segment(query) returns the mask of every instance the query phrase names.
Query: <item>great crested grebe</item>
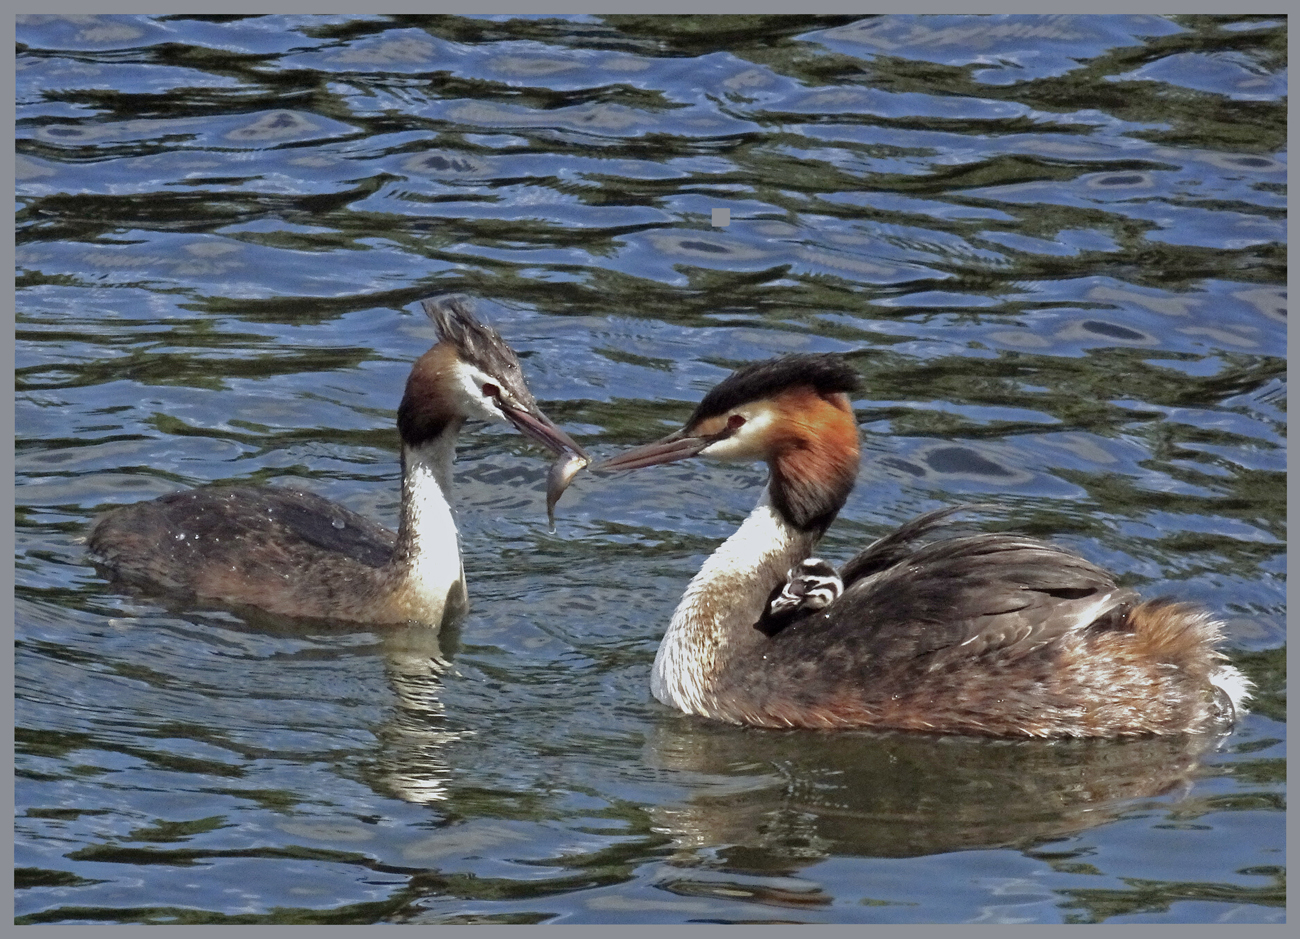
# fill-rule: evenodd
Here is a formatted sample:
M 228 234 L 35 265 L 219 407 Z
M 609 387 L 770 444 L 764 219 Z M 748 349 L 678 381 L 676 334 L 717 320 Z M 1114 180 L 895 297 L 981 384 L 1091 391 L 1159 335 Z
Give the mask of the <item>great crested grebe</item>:
M 344 507 L 312 493 L 278 487 L 211 487 L 170 494 L 148 502 L 112 509 L 96 521 L 86 540 L 92 559 L 124 583 L 235 607 L 252 607 L 280 616 L 368 623 L 417 622 L 436 627 L 465 608 L 467 599 L 456 525 L 448 499 L 456 436 L 465 420 L 507 421 L 571 465 L 575 453 L 585 463 L 583 449 L 544 415 L 524 382 L 516 355 L 494 330 L 478 322 L 459 298 L 422 302 L 436 329 L 439 341 L 413 364 L 397 414 L 402 470 L 400 525 L 395 533 Z
M 1223 627 L 1206 613 L 1168 600 L 1142 601 L 1103 570 L 1060 547 L 1014 533 L 934 536 L 957 507 L 928 513 L 868 546 L 839 571 L 809 556 L 853 488 L 859 464 L 858 430 L 848 394 L 859 388 L 859 375 L 842 357 L 827 354 L 786 356 L 743 367 L 709 392 L 681 431 L 594 465 L 594 470 L 626 470 L 700 456 L 733 461 L 766 461 L 771 477 L 755 510 L 693 577 L 671 620 L 654 662 L 651 689 L 657 700 L 691 714 L 754 726 L 820 728 L 875 727 L 928 732 L 1043 737 L 1092 737 L 1179 733 L 1229 725 L 1246 700 L 1251 683 L 1216 650 Z

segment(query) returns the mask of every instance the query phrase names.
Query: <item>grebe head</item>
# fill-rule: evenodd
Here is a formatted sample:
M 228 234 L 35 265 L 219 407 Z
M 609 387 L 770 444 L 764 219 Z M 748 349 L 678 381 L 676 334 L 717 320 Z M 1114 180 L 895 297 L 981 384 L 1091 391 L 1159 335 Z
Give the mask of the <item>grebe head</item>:
M 845 501 L 855 479 L 859 460 L 858 430 L 848 395 L 859 387 L 860 377 L 843 357 L 833 354 L 796 354 L 755 363 L 738 370 L 706 394 L 684 427 L 666 437 L 594 465 L 595 470 L 623 470 L 667 463 L 696 456 L 736 462 L 763 460 L 772 470 L 770 493 L 773 505 L 789 523 L 802 530 L 825 530 Z
M 398 412 L 398 428 L 405 445 L 416 448 L 442 435 L 445 430 L 456 430 L 467 419 L 508 422 L 558 456 L 568 451 L 585 458 L 585 450 L 543 414 L 524 381 L 517 356 L 494 329 L 477 321 L 461 298 L 446 297 L 423 301 L 423 307 L 437 329 L 439 341 L 413 365 Z

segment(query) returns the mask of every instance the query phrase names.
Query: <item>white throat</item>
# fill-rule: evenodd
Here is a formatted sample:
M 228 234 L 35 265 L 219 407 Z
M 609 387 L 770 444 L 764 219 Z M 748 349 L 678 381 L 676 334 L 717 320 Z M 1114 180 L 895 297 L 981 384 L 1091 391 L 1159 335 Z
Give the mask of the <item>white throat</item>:
M 403 527 L 407 535 L 408 595 L 411 602 L 423 611 L 421 618 L 436 625 L 442 620 L 445 609 L 450 603 L 463 605 L 466 598 L 463 569 L 455 520 L 448 498 L 456 434 L 451 428 L 422 446 L 403 448 Z
M 658 649 L 651 676 L 651 692 L 660 702 L 690 713 L 711 716 L 711 680 L 739 646 L 761 641 L 764 637 L 753 627 L 760 617 L 772 588 L 786 577 L 789 569 L 810 554 L 818 536 L 792 528 L 772 507 L 767 489 L 747 519 L 705 562 L 686 589 Z

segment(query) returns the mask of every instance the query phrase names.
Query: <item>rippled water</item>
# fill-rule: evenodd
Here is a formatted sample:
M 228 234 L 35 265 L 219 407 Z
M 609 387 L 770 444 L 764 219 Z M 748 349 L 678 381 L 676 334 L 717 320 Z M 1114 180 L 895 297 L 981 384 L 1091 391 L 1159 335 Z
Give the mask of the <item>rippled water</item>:
M 16 911 L 20 922 L 1279 921 L 1284 917 L 1286 29 L 1280 17 L 732 17 L 23 17 L 18 21 Z M 1147 592 L 1194 599 L 1228 620 L 1234 659 L 1262 688 L 1257 706 L 1229 738 L 1059 744 L 734 730 L 671 714 L 647 694 L 653 651 L 684 583 L 758 498 L 763 469 L 685 463 L 615 479 L 581 476 L 546 529 L 543 454 L 507 428 L 474 428 L 462 437 L 454 490 L 474 608 L 457 635 L 302 630 L 119 596 L 86 564 L 78 538 L 101 509 L 215 481 L 296 482 L 392 525 L 397 507 L 395 408 L 408 367 L 432 337 L 415 300 L 451 289 L 469 294 L 521 353 L 528 380 L 549 413 L 598 454 L 660 435 L 736 364 L 793 350 L 846 352 L 863 374 L 864 459 L 857 487 L 821 552 L 834 559 L 920 511 L 958 500 L 1001 500 L 1015 526 L 1058 538 Z

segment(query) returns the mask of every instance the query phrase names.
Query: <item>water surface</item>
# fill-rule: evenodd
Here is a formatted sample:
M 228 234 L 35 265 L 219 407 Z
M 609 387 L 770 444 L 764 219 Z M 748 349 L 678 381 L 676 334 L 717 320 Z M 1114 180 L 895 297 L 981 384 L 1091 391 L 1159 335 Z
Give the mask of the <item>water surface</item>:
M 1284 918 L 1286 29 L 1281 17 L 749 17 L 25 16 L 17 27 L 17 331 L 16 914 L 20 922 L 1259 922 Z M 116 594 L 86 563 L 78 538 L 101 509 L 211 482 L 300 484 L 391 526 L 397 505 L 395 409 L 409 365 L 432 340 L 416 301 L 448 290 L 469 294 L 521 354 L 528 381 L 549 414 L 599 455 L 663 434 L 735 365 L 787 351 L 842 351 L 863 374 L 859 484 L 821 551 L 834 560 L 921 511 L 962 500 L 1003 502 L 1006 525 L 1058 539 L 1147 593 L 1195 600 L 1227 621 L 1233 660 L 1261 686 L 1257 705 L 1228 738 L 1050 743 L 738 730 L 675 715 L 652 700 L 646 687 L 656 644 L 685 582 L 759 497 L 763 468 L 686 463 L 612 479 L 579 477 L 549 532 L 543 505 L 546 457 L 507 427 L 471 427 L 461 440 L 454 488 L 473 609 L 456 634 L 300 629 Z

